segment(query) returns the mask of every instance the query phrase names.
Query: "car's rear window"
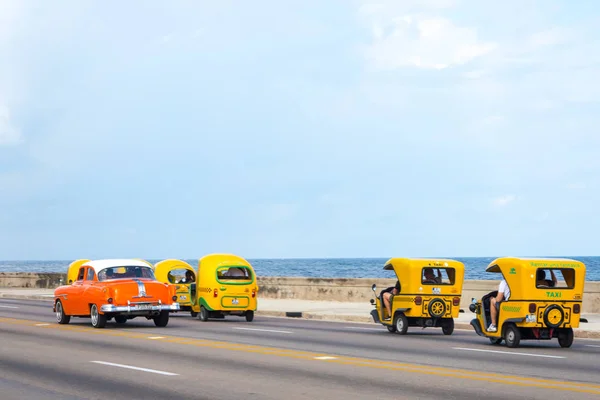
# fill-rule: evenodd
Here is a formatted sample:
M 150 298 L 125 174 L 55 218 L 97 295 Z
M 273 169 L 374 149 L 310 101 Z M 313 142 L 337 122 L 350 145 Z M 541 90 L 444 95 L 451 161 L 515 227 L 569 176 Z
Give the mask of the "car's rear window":
M 151 279 L 155 279 L 154 274 L 152 269 L 148 267 L 136 266 L 115 266 L 117 267 L 106 268 L 102 270 L 98 274 L 98 280 L 100 281 L 118 279 L 145 278 Z

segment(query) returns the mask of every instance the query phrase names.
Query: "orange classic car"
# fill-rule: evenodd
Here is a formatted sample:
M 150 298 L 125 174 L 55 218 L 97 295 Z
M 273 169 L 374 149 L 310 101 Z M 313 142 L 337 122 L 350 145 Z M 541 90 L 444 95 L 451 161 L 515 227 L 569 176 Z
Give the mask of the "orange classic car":
M 91 323 L 94 328 L 103 328 L 107 322 L 114 318 L 117 324 L 123 324 L 129 319 L 144 317 L 148 319 L 153 319 L 156 326 L 163 327 L 168 324 L 170 311 L 180 311 L 180 305 L 176 301 L 176 286 L 156 281 L 151 265 L 144 261 L 135 259 L 107 259 L 105 260 L 86 261 L 80 264 L 75 281 L 68 285 L 64 285 L 55 289 L 53 310 L 59 324 L 69 324 L 71 317 L 91 318 Z

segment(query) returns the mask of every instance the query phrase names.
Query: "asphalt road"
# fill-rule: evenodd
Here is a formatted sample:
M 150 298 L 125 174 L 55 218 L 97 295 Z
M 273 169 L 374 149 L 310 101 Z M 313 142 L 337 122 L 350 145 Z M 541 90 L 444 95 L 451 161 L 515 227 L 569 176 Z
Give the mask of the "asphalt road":
M 93 329 L 88 319 L 72 319 L 69 325 L 57 325 L 49 302 L 0 299 L 0 398 L 5 399 L 41 398 L 48 399 L 152 399 L 156 398 L 207 399 L 315 399 L 360 399 L 383 396 L 390 398 L 531 399 L 573 395 L 579 398 L 600 398 L 600 341 L 576 338 L 571 349 L 561 349 L 556 341 L 523 341 L 520 348 L 514 349 L 493 345 L 473 332 L 456 330 L 452 336 L 444 336 L 440 330 L 411 328 L 406 336 L 391 334 L 381 325 L 257 317 L 250 323 L 239 317 L 203 322 L 184 313 L 174 314 L 166 328 L 156 328 L 153 322 L 140 317 L 119 327 L 111 320 L 104 329 Z

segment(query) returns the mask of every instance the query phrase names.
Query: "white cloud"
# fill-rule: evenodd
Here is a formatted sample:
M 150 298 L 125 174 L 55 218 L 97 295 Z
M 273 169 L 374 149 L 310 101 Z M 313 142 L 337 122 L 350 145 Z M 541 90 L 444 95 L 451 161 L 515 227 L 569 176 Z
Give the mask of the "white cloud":
M 506 195 L 493 199 L 493 204 L 498 207 L 503 207 L 516 200 L 518 198 L 514 195 Z
M 9 108 L 0 104 L 0 146 L 5 145 L 11 145 L 18 144 L 21 140 L 20 131 L 12 124 Z
M 453 6 L 452 2 L 447 1 L 420 3 L 420 11 L 425 10 L 430 13 L 413 12 L 412 4 L 407 5 L 403 3 L 403 8 L 392 4 L 367 5 L 360 8 L 360 16 L 371 25 L 372 42 L 365 50 L 365 56 L 377 69 L 393 69 L 405 67 L 414 67 L 428 69 L 443 69 L 458 65 L 462 65 L 490 52 L 496 48 L 496 44 L 480 40 L 474 28 L 458 26 L 448 19 L 434 14 L 438 9 Z

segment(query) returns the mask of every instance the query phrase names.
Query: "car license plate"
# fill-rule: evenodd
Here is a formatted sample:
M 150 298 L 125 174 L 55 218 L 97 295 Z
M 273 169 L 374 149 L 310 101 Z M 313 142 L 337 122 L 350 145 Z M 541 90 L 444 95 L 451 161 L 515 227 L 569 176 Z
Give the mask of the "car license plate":
M 233 304 L 237 305 L 239 302 L 240 301 L 236 298 L 233 298 L 232 300 L 232 304 Z
M 149 304 L 139 304 L 138 307 L 138 309 L 142 310 L 146 310 L 151 309 L 151 305 Z

